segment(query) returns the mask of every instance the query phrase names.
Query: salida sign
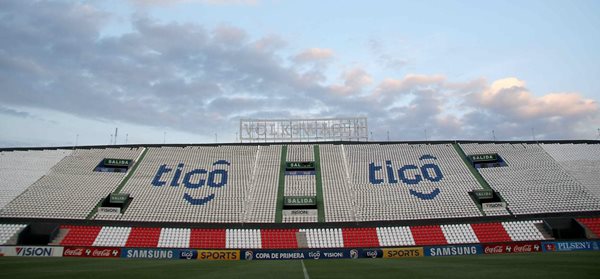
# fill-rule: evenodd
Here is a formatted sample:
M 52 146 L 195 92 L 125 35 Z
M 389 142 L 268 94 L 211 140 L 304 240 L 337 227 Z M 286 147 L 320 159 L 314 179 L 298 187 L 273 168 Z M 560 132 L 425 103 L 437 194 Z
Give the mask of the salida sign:
M 207 186 L 213 189 L 217 189 L 226 186 L 228 179 L 228 170 L 223 167 L 231 164 L 225 160 L 218 160 L 212 164 L 213 169 L 209 171 L 201 168 L 193 169 L 184 173 L 183 170 L 185 166 L 184 163 L 179 163 L 174 169 L 165 164 L 161 165 L 158 169 L 151 183 L 154 187 L 162 187 L 168 184 L 168 187 L 180 187 L 181 183 L 187 189 L 192 190 Z M 211 201 L 215 198 L 215 193 L 210 194 L 202 197 L 195 197 L 188 193 L 184 193 L 183 199 L 192 205 L 203 205 Z M 171 175 L 170 179 L 166 176 Z
M 63 257 L 83 257 L 106 258 L 113 258 L 120 257 L 122 251 L 118 248 L 106 248 L 84 247 L 65 247 L 63 253 Z
M 386 182 L 389 184 L 396 184 L 400 182 L 410 186 L 415 186 L 425 180 L 433 182 L 440 182 L 444 177 L 442 171 L 438 165 L 433 163 L 438 159 L 435 156 L 427 154 L 420 156 L 418 160 L 424 163 L 419 166 L 412 164 L 405 165 L 398 168 L 394 167 L 389 159 L 385 161 L 385 172 L 381 163 L 370 162 L 369 167 L 369 180 L 371 184 L 377 185 Z M 436 188 L 429 190 L 413 188 L 408 189 L 410 194 L 422 200 L 432 200 L 440 193 L 440 189 L 436 187 Z

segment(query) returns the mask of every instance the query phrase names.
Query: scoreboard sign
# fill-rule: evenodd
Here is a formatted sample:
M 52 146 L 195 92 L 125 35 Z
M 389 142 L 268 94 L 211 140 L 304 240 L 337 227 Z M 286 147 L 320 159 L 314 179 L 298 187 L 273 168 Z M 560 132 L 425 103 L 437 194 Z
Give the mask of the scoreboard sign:
M 495 162 L 498 161 L 498 154 L 476 154 L 474 155 L 469 155 L 469 160 L 470 158 L 471 162 L 476 163 Z
M 360 117 L 358 118 L 340 118 L 318 119 L 273 119 L 269 120 L 257 119 L 240 119 L 240 140 L 243 142 L 283 142 L 306 141 L 368 141 L 368 126 L 366 117 Z
M 301 206 L 315 206 L 317 205 L 317 201 L 315 196 L 288 196 L 284 197 L 284 206 L 290 206 L 294 207 Z
M 103 165 L 107 167 L 127 167 L 131 164 L 133 160 L 129 159 L 121 159 L 107 158 L 103 160 Z
M 111 193 L 110 196 L 110 203 L 117 204 L 122 204 L 126 202 L 129 198 L 129 194 L 119 194 Z

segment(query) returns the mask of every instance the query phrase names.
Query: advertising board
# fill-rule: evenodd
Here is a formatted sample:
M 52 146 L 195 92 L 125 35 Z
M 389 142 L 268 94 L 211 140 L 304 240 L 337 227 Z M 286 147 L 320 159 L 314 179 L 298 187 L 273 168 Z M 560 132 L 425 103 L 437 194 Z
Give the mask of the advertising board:
M 175 249 L 149 249 L 135 248 L 131 249 L 127 248 L 123 248 L 121 252 L 121 257 L 124 258 L 150 259 L 177 259 L 180 257 L 179 250 Z
M 383 258 L 402 258 L 423 257 L 424 255 L 424 251 L 423 247 L 412 247 L 408 248 L 384 248 L 382 249 L 383 253 Z
M 197 259 L 200 260 L 240 260 L 240 251 L 238 250 L 197 250 L 198 254 Z
M 243 260 L 282 260 L 305 259 L 312 259 L 316 260 L 323 259 L 340 259 L 359 258 L 359 251 L 356 249 L 314 249 L 310 250 L 242 250 Z
M 121 248 L 111 247 L 64 247 L 63 253 L 63 257 L 83 257 L 106 258 L 113 258 L 120 257 L 121 253 Z
M 1 253 L 5 256 L 33 257 L 62 257 L 63 253 L 63 247 L 49 246 L 3 246 Z
M 544 252 L 559 252 L 582 251 L 596 251 L 600 250 L 600 241 L 595 241 L 584 240 L 580 241 L 568 241 L 546 242 L 542 242 L 542 247 Z
M 463 245 L 441 246 L 428 246 L 424 248 L 425 256 L 431 257 L 438 256 L 454 256 L 471 255 L 482 254 L 483 252 L 482 246 L 477 244 L 478 245 Z
M 483 244 L 483 250 L 484 254 L 494 254 L 517 253 L 529 253 L 542 252 L 542 246 L 541 242 L 537 241 L 535 242 L 523 242 L 505 243 L 501 243 Z

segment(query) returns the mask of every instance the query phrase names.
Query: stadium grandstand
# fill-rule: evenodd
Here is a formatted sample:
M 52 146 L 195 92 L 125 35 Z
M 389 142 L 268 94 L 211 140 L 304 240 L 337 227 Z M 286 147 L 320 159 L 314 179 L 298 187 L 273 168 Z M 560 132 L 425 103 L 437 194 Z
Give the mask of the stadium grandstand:
M 209 249 L 301 249 L 409 247 L 413 246 L 555 241 L 570 239 L 595 240 L 600 233 L 600 141 L 488 142 L 460 141 L 412 142 L 337 142 L 327 141 L 193 145 L 144 145 L 1 149 L 0 155 L 0 245 L 41 245 L 69 247 L 172 248 Z

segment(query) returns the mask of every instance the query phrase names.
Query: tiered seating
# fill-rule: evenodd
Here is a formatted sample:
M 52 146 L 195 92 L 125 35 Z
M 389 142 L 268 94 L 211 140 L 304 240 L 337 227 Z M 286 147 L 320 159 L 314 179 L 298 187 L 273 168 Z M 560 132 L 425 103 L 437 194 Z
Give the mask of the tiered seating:
M 585 188 L 570 175 L 550 156 L 538 144 L 460 144 L 467 155 L 497 153 L 508 165 L 504 167 L 488 168 L 482 168 L 478 170 L 486 180 L 507 202 L 510 210 L 516 215 L 523 214 L 583 211 L 600 210 L 600 201 L 592 196 Z
M 293 249 L 298 248 L 298 242 L 297 244 L 296 234 L 298 231 L 298 229 L 261 229 L 261 241 L 263 249 Z
M 503 222 L 502 224 L 507 232 L 510 236 L 513 241 L 520 241 L 541 240 L 545 239 L 543 235 L 535 225 L 543 222 L 541 221 L 518 221 L 516 222 Z
M 190 236 L 191 230 L 187 228 L 163 228 L 161 232 L 157 247 L 176 248 L 186 248 L 190 247 Z
M 475 224 L 470 225 L 474 232 L 478 240 L 482 243 L 501 242 L 508 242 L 512 240 L 508 233 L 506 231 L 501 223 L 479 223 Z
M 100 231 L 93 244 L 93 246 L 121 247 L 124 247 L 129 237 L 131 231 L 131 227 L 103 227 Z
M 316 196 L 316 175 L 285 175 L 284 192 L 284 196 Z M 314 161 L 314 147 L 311 145 L 288 145 L 286 158 L 288 162 L 305 162 Z M 318 216 L 284 216 L 282 221 L 285 223 L 292 222 L 318 222 Z
M 379 245 L 378 237 L 376 228 L 343 228 L 342 231 L 344 243 L 345 247 L 378 247 Z
M 448 243 L 451 244 L 474 243 L 480 243 L 472 227 L 468 224 L 455 224 L 453 225 L 442 225 L 441 228 Z
M 278 185 L 281 162 L 281 146 L 276 145 L 270 146 L 262 146 L 258 147 L 251 183 L 246 195 L 246 216 L 244 218 L 246 222 L 267 223 L 271 223 L 275 222 L 275 213 L 277 198 Z
M 26 227 L 27 227 L 27 225 L 19 224 L 0 224 L 0 245 L 3 245 L 14 236 L 17 234 Z
M 600 144 L 542 144 L 543 149 L 554 158 L 564 169 L 587 189 L 589 193 L 594 195 L 598 199 L 600 199 Z
M 230 222 L 235 223 L 243 221 L 244 207 L 244 201 L 252 175 L 256 157 L 256 146 L 201 146 L 199 147 L 173 147 L 149 148 L 142 163 L 120 192 L 130 194 L 133 199 L 127 210 L 120 219 L 125 220 L 165 222 Z M 212 187 L 208 185 L 210 178 L 209 173 L 217 170 L 225 170 L 227 174 L 227 183 L 219 187 Z M 213 199 L 207 202 L 195 205 L 183 198 L 187 195 L 192 198 L 203 198 L 214 195 Z M 212 177 L 215 183 L 223 183 L 223 174 L 217 174 Z M 186 187 L 184 183 L 186 176 L 191 184 L 197 184 L 204 180 L 204 185 Z M 162 165 L 173 170 L 163 173 L 158 177 L 158 171 Z M 199 170 L 199 172 L 188 174 L 193 170 Z M 153 182 L 162 183 L 162 185 L 153 185 Z
M 511 215 L 507 208 L 499 207 L 501 208 L 488 209 L 484 211 L 485 215 L 488 216 L 506 216 Z
M 308 244 L 308 248 L 335 248 L 344 247 L 343 237 L 342 234 L 342 229 L 300 229 L 301 232 L 305 232 Z
M 576 220 L 583 224 L 597 236 L 600 237 L 600 218 L 581 218 Z
M 307 162 L 314 161 L 314 146 L 310 144 L 292 144 L 287 146 L 287 155 L 286 157 L 288 162 Z
M 65 229 L 69 231 L 60 243 L 60 245 L 65 246 L 92 246 L 96 239 L 102 228 L 98 226 L 62 226 L 61 229 Z
M 316 180 L 315 175 L 285 175 L 285 181 L 284 196 L 316 196 Z
M 284 214 L 282 221 L 284 223 L 313 223 L 318 222 L 318 216 L 314 215 L 299 215 L 285 216 Z
M 352 186 L 349 182 L 349 176 L 347 166 L 344 159 L 344 145 L 320 145 L 321 171 L 323 192 L 325 220 L 328 222 L 342 222 L 355 221 L 355 200 L 354 193 Z
M 477 217 L 482 215 L 467 192 L 481 188 L 451 144 L 367 144 L 342 145 L 319 144 L 325 215 L 326 222 L 353 221 L 413 220 L 438 218 Z M 123 215 L 105 218 L 126 221 L 218 223 L 274 223 L 280 171 L 281 145 L 219 146 L 152 147 L 121 192 L 131 194 L 133 200 Z M 600 187 L 600 144 L 472 144 L 461 144 L 467 155 L 498 153 L 508 165 L 501 167 L 478 169 L 485 179 L 508 203 L 510 211 L 518 215 L 525 214 L 600 210 L 600 198 L 594 194 Z M 2 191 L 10 184 L 25 191 L 0 210 L 0 218 L 17 218 L 84 219 L 100 201 L 115 190 L 124 177 L 124 173 L 93 172 L 103 158 L 137 159 L 144 148 L 135 148 L 102 148 L 92 149 L 0 152 L 0 208 L 4 198 L 12 199 L 12 194 L 4 195 Z M 243 230 L 215 233 L 216 241 L 200 238 L 190 230 L 165 230 L 163 240 L 159 231 L 155 239 L 136 236 L 134 228 L 127 237 L 127 228 L 107 228 L 100 230 L 97 239 L 72 241 L 92 245 L 116 245 L 132 243 L 146 246 L 185 247 L 199 245 L 246 247 L 262 246 L 263 237 L 260 233 Z M 503 230 L 489 232 L 487 228 L 499 225 L 455 225 L 439 227 L 444 241 L 433 235 L 435 243 L 457 243 L 501 241 L 543 239 L 533 223 L 502 223 Z M 388 244 L 414 241 L 417 245 L 423 244 L 420 228 L 409 228 L 409 236 L 400 228 L 376 228 L 377 242 Z M 284 195 L 316 195 L 315 176 L 290 176 L 285 179 Z M 290 144 L 287 150 L 287 161 L 314 161 L 314 144 Z M 338 244 L 337 232 L 330 238 L 328 230 L 310 231 L 313 247 L 327 247 Z M 224 185 L 206 185 L 211 173 L 216 170 L 222 171 L 211 177 L 222 183 L 226 171 L 228 182 Z M 359 241 L 351 235 L 360 232 L 349 231 L 346 235 L 340 231 L 339 243 Z M 317 221 L 312 217 L 284 217 L 285 222 Z M 65 238 L 68 244 L 70 238 L 83 233 L 76 229 Z M 189 200 L 204 197 L 213 198 L 195 203 Z M 161 165 L 172 170 L 159 172 Z M 243 237 L 245 233 L 251 234 L 251 241 Z
M 410 227 L 377 227 L 377 233 L 379 241 L 379 245 L 382 247 L 397 246 L 415 246 L 415 241 L 412 235 Z
M 442 230 L 440 226 L 433 225 L 429 226 L 414 226 L 410 227 L 412 235 L 414 239 L 416 245 L 444 245 L 448 243 Z
M 129 237 L 124 247 L 157 247 L 161 234 L 161 228 L 145 228 L 133 227 L 130 232 Z
M 226 231 L 223 229 L 192 229 L 190 236 L 190 244 L 189 244 L 191 248 L 222 248 L 226 247 Z
M 249 248 L 259 249 L 262 247 L 260 230 L 256 229 L 226 229 L 226 248 L 232 248 L 251 249 Z
M 0 211 L 0 216 L 5 217 L 48 218 L 84 219 L 102 199 L 115 190 L 118 185 L 125 175 L 124 173 L 101 172 L 93 172 L 94 168 L 105 158 L 136 159 L 140 152 L 139 148 L 112 148 L 100 149 L 86 150 L 80 149 L 63 158 L 59 163 L 52 167 L 49 173 L 38 180 L 19 196 Z
M 70 154 L 71 150 L 33 150 L 29 151 L 8 151 L 0 152 L 0 209 L 24 191 L 32 184 L 48 172 L 52 166 L 56 164 L 66 156 Z
M 64 246 L 90 246 L 127 247 L 193 248 L 234 249 L 289 249 L 298 248 L 298 242 L 305 237 L 309 248 L 395 247 L 400 246 L 414 246 L 522 241 L 546 240 L 538 228 L 542 221 L 515 221 L 499 223 L 462 224 L 392 227 L 340 228 L 331 228 L 315 229 L 311 228 L 295 229 L 201 229 L 179 228 L 159 228 L 76 226 L 62 226 L 61 229 L 68 232 L 60 244 Z M 0 241 L 4 241 L 27 225 L 0 225 Z M 600 227 L 600 218 L 584 218 L 577 219 L 596 233 Z M 298 239 L 297 233 L 302 234 Z
M 481 216 L 480 211 L 470 197 L 467 192 L 482 188 L 465 165 L 461 158 L 451 144 L 392 144 L 386 145 L 366 144 L 364 145 L 345 145 L 351 181 L 356 192 L 357 221 L 421 219 L 467 217 Z M 378 184 L 371 183 L 369 179 L 369 166 L 372 162 L 381 168 L 376 175 L 376 179 L 382 179 Z M 431 179 L 426 179 L 420 167 L 436 165 L 442 175 L 435 174 L 435 169 L 425 168 Z M 398 170 L 405 166 L 409 166 L 405 170 L 406 180 L 414 184 L 403 183 L 399 177 Z M 395 178 L 389 177 L 385 161 L 390 161 L 391 171 Z M 393 178 L 398 182 L 393 184 Z

